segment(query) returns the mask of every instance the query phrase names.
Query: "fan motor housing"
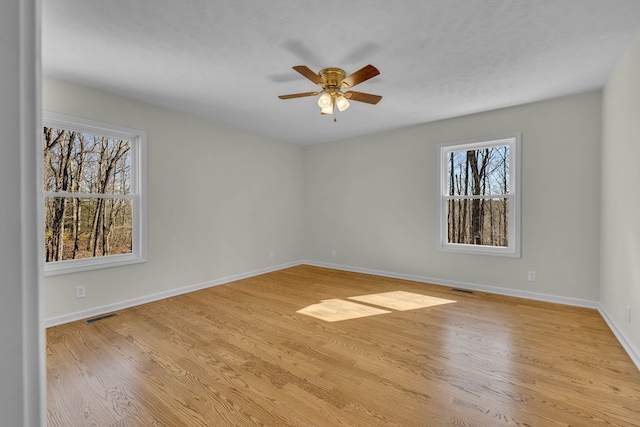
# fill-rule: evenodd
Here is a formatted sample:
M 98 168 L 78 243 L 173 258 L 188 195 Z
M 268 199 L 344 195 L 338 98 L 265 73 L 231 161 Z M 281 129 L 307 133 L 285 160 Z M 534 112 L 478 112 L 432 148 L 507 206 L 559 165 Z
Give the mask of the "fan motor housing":
M 318 75 L 326 82 L 327 86 L 339 86 L 340 82 L 345 79 L 346 75 L 345 71 L 339 68 L 329 67 L 331 68 L 325 68 L 319 71 Z

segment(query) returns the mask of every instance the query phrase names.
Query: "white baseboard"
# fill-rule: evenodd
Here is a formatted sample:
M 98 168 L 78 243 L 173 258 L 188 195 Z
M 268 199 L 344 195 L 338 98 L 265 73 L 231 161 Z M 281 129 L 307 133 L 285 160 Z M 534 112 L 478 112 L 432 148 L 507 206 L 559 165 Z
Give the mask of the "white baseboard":
M 574 306 L 597 309 L 599 308 L 599 302 L 595 301 L 533 292 L 491 286 L 465 282 L 422 276 L 413 275 L 348 266 L 304 260 L 303 264 L 340 270 L 368 274 L 385 277 L 401 279 L 450 287 L 459 288 L 501 295 L 518 297 L 533 300 L 556 303 Z
M 287 263 L 222 278 L 183 287 L 128 300 L 63 315 L 45 319 L 45 327 L 50 327 L 85 319 L 151 302 L 183 294 L 203 289 L 228 283 L 260 275 L 299 265 L 304 262 L 299 261 Z
M 598 310 L 605 321 L 618 340 L 630 357 L 638 369 L 640 371 L 640 352 L 633 344 L 623 331 L 616 323 L 605 308 L 600 303 L 598 309 Z
M 497 287 L 430 277 L 411 275 L 342 265 L 304 260 L 302 264 L 373 275 L 401 279 L 450 287 L 460 288 L 501 295 L 518 297 L 528 299 L 580 307 L 597 309 L 613 333 L 639 370 L 640 370 L 640 353 L 624 333 L 618 326 L 600 302 L 596 301 L 518 290 Z

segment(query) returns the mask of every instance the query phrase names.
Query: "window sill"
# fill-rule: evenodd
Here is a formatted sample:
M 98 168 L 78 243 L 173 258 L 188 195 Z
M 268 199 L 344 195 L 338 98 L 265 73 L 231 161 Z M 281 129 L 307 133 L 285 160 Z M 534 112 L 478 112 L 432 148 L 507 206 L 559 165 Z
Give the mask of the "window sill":
M 496 247 L 480 246 L 460 244 L 446 244 L 437 248 L 439 252 L 458 253 L 462 254 L 483 255 L 515 258 L 521 258 L 520 251 L 513 248 L 505 247 Z
M 114 255 L 104 257 L 74 260 L 58 261 L 45 264 L 44 271 L 44 276 L 52 276 L 106 268 L 116 267 L 133 264 L 146 262 L 146 258 L 139 257 L 132 254 Z

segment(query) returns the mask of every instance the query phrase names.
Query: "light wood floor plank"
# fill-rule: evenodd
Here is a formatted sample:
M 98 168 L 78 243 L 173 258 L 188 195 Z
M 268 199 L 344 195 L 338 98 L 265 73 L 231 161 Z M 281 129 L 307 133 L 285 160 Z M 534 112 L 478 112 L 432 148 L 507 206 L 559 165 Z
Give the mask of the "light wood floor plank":
M 118 316 L 89 325 L 79 321 L 47 330 L 48 426 L 397 426 L 640 426 L 640 374 L 597 311 L 483 293 L 467 294 L 455 292 L 445 287 L 308 266 L 300 266 L 124 310 Z M 329 323 L 297 311 L 331 298 L 381 309 L 389 313 Z M 396 298 L 397 309 L 376 306 L 379 297 L 353 299 L 349 298 L 383 293 Z M 452 303 L 399 311 L 435 298 L 456 301 Z M 428 297 L 411 302 L 410 293 Z

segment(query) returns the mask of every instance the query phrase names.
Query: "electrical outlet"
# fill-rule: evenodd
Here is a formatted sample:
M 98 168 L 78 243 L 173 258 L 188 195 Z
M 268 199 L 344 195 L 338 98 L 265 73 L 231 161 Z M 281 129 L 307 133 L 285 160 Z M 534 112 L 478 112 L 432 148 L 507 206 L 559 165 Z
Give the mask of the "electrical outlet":
M 85 287 L 86 286 L 82 285 L 80 286 L 76 286 L 75 291 L 76 298 L 83 298 L 86 296 Z
M 528 281 L 535 282 L 536 280 L 536 272 L 534 271 L 529 271 L 528 274 Z
M 335 249 L 334 248 L 331 252 L 331 256 L 333 257 L 337 257 L 337 253 Z
M 631 323 L 631 307 L 629 306 L 627 306 L 627 317 L 628 323 Z
M 270 253 L 270 257 L 271 259 L 275 259 L 276 255 L 275 251 L 271 251 Z

